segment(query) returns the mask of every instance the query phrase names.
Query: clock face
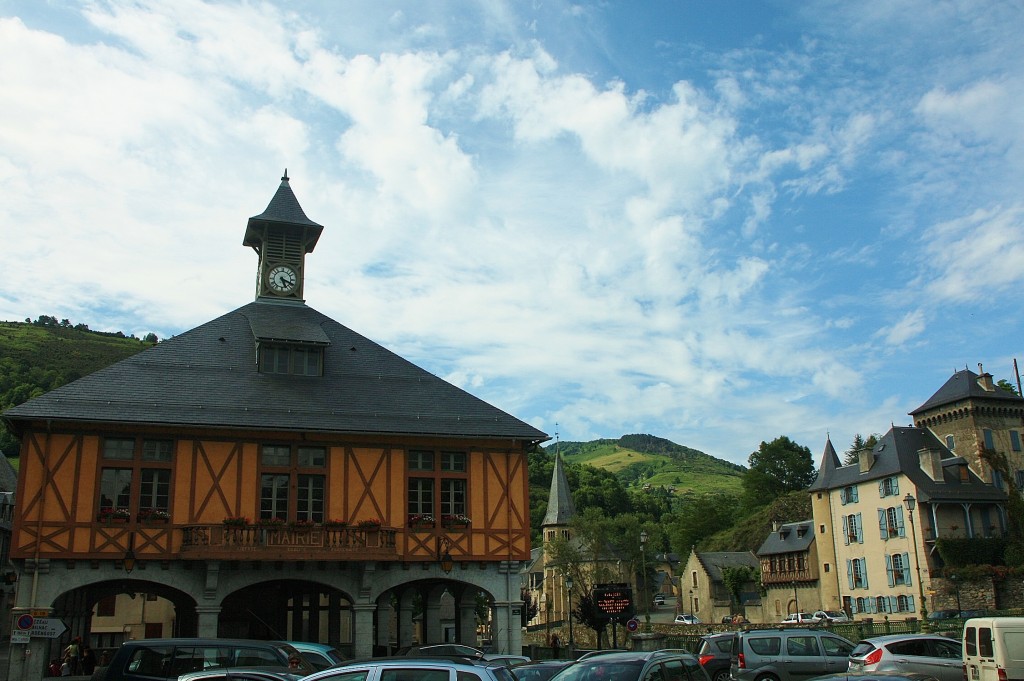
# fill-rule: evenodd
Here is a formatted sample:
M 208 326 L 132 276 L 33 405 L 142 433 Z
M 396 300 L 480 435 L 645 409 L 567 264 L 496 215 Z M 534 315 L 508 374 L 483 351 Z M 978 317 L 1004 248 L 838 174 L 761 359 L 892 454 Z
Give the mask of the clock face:
M 284 265 L 279 265 L 272 268 L 269 272 L 267 278 L 269 286 L 275 293 L 284 294 L 290 293 L 295 290 L 298 282 L 298 276 L 296 272 L 292 267 Z

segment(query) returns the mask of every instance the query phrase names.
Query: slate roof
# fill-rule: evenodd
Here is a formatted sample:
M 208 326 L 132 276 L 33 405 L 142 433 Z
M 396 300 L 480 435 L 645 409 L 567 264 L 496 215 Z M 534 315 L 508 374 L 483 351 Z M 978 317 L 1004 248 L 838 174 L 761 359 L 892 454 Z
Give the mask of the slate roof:
M 930 430 L 923 428 L 894 426 L 878 442 L 872 450 L 874 461 L 870 469 L 862 474 L 859 463 L 837 467 L 826 465 L 830 459 L 827 452 L 823 460 L 823 465 L 815 481 L 808 489 L 812 491 L 830 490 L 901 474 L 907 476 L 916 488 L 915 494 L 920 502 L 957 501 L 986 501 L 996 503 L 1006 500 L 1006 494 L 992 485 L 984 483 L 968 466 L 969 481 L 961 482 L 957 468 L 967 463 L 964 458 L 953 455 Z M 918 452 L 923 449 L 938 450 L 942 458 L 943 482 L 936 482 L 920 468 L 920 460 Z
M 978 383 L 979 375 L 969 370 L 965 369 L 954 373 L 946 383 L 923 404 L 908 414 L 915 415 L 934 408 L 968 399 L 979 400 L 995 400 L 1003 402 L 1015 402 L 1019 404 L 1024 404 L 1024 398 L 998 387 L 993 390 L 987 390 Z
M 290 187 L 286 169 L 280 185 L 264 212 L 249 219 L 243 242 L 244 246 L 259 247 L 262 242 L 262 228 L 269 224 L 287 227 L 307 234 L 309 238 L 305 245 L 306 252 L 312 252 L 323 230 L 323 226 L 309 219 L 304 212 Z
M 696 555 L 712 582 L 721 583 L 723 579 L 722 568 L 748 566 L 760 572 L 760 562 L 752 552 L 745 552 L 698 552 Z
M 540 526 L 555 525 L 568 525 L 576 512 L 564 470 L 564 466 L 560 454 L 556 452 L 555 461 L 546 513 Z
M 45 419 L 86 423 L 131 423 L 153 425 L 339 433 L 505 438 L 532 441 L 546 441 L 547 434 L 454 386 L 300 302 L 257 300 L 152 348 L 6 411 L 3 415 L 16 431 L 24 420 Z M 324 347 L 323 377 L 259 373 L 256 362 L 256 337 L 290 339 Z
M 756 553 L 759 556 L 784 554 L 808 551 L 815 538 L 813 519 L 783 524 L 778 529 L 771 532 Z M 803 530 L 802 536 L 800 530 Z

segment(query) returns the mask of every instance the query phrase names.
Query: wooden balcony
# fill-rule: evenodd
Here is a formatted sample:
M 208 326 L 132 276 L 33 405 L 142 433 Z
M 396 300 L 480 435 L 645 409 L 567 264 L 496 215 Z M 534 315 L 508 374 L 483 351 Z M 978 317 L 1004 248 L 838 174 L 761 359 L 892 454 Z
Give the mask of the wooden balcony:
M 762 572 L 761 579 L 762 584 L 786 584 L 794 582 L 807 582 L 817 580 L 817 574 L 813 574 L 811 570 L 806 569 L 804 570 L 783 571 L 771 572 Z
M 396 537 L 397 532 L 394 528 L 330 527 L 315 527 L 303 528 L 246 526 L 238 527 L 217 525 L 191 525 L 182 527 L 181 559 L 251 560 L 393 560 L 397 558 Z

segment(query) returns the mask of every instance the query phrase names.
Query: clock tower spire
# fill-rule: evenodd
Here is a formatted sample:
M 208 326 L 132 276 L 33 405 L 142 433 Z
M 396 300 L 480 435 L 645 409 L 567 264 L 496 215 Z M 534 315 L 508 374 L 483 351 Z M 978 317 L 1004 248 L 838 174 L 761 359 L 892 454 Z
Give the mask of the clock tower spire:
M 256 287 L 256 299 L 267 299 L 303 301 L 304 269 L 304 255 L 313 251 L 324 227 L 307 218 L 290 187 L 288 174 L 286 168 L 279 188 L 262 214 L 249 218 L 242 245 L 252 247 L 259 256 L 258 277 Z

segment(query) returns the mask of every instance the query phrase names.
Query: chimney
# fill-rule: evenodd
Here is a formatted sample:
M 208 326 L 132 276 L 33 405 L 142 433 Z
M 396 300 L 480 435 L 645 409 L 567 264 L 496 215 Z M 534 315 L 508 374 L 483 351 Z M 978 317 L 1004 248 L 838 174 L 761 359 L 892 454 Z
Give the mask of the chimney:
M 861 473 L 865 473 L 869 471 L 873 464 L 874 458 L 873 450 L 869 448 L 865 448 L 858 451 L 859 469 Z
M 941 451 L 933 449 L 923 448 L 918 451 L 920 467 L 922 471 L 933 481 L 939 483 L 944 482 L 943 475 L 943 469 L 941 463 Z
M 779 522 L 777 521 L 772 521 L 772 531 L 776 533 L 779 529 Z
M 995 386 L 993 381 L 993 377 L 991 374 L 984 372 L 982 363 L 978 363 L 978 372 L 979 374 L 977 383 L 984 391 L 991 392 L 995 390 Z

